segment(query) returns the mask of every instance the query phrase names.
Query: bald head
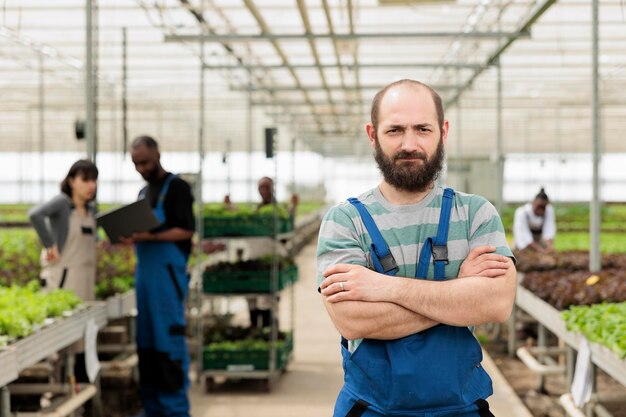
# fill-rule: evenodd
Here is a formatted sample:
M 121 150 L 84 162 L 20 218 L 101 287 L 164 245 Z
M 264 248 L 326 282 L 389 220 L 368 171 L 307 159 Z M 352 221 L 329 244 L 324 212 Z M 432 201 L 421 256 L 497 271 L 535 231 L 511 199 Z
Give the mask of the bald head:
M 258 190 L 260 195 L 262 199 L 262 204 L 264 205 L 272 203 L 273 185 L 273 180 L 268 177 L 262 177 L 258 182 Z
M 402 79 L 386 86 L 376 94 L 373 100 L 371 110 L 371 122 L 374 128 L 374 131 L 377 132 L 380 118 L 381 106 L 387 93 L 391 90 L 411 88 L 418 91 L 422 91 L 430 95 L 432 98 L 435 109 L 440 131 L 443 129 L 444 119 L 444 113 L 442 100 L 438 93 L 429 86 L 416 80 L 406 79 Z
M 151 150 L 156 150 L 158 153 L 159 149 L 158 144 L 156 140 L 150 136 L 146 135 L 142 135 L 135 138 L 131 144 L 131 150 L 133 150 L 143 146 Z
M 143 135 L 134 139 L 131 145 L 131 157 L 136 169 L 145 180 L 149 182 L 153 182 L 164 176 L 165 172 L 160 163 L 160 154 L 157 142 L 151 136 Z

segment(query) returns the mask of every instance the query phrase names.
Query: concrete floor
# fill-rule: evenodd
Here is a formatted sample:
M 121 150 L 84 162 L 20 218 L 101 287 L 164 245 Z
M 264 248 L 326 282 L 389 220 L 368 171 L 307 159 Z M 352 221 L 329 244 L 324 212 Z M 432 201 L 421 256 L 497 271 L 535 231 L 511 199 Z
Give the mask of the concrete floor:
M 203 385 L 194 384 L 190 391 L 193 417 L 308 417 L 331 416 L 336 397 L 342 385 L 343 374 L 339 346 L 339 335 L 326 313 L 316 289 L 315 244 L 309 244 L 300 253 L 297 259 L 300 275 L 299 280 L 294 289 L 295 299 L 295 336 L 294 359 L 287 371 L 278 381 L 269 393 L 263 392 L 259 389 L 258 381 L 243 381 L 239 383 L 230 383 L 211 393 L 205 393 Z M 488 398 L 495 416 L 520 417 L 532 417 L 497 369 L 486 353 L 483 365 L 494 381 L 494 396 Z M 289 290 L 281 299 L 281 323 L 289 324 Z

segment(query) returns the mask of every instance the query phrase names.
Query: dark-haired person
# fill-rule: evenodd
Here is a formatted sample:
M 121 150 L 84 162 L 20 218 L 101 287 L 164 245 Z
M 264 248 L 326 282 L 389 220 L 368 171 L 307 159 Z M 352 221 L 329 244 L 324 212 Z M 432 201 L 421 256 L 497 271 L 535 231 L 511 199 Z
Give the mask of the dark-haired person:
M 189 417 L 189 404 L 187 393 L 189 386 L 188 372 L 189 368 L 189 356 L 185 340 L 185 301 L 188 291 L 189 279 L 187 264 L 192 248 L 191 239 L 194 233 L 193 198 L 189 184 L 163 168 L 160 162 L 160 154 L 157 142 L 149 136 L 139 136 L 131 143 L 131 157 L 137 171 L 149 184 L 139 192 L 139 197 L 149 199 L 156 217 L 161 221 L 162 226 L 150 232 L 136 233 L 123 241 L 136 244 L 136 264 L 135 277 L 137 304 L 137 343 L 139 362 L 141 396 L 145 417 Z
M 95 300 L 96 252 L 96 234 L 95 209 L 91 203 L 96 197 L 98 169 L 90 160 L 79 160 L 72 165 L 67 175 L 61 184 L 61 193 L 47 202 L 32 208 L 29 212 L 30 219 L 45 249 L 41 276 L 46 288 L 51 289 L 61 288 L 71 290 L 84 300 Z
M 335 404 L 334 417 L 355 417 L 492 416 L 486 400 L 492 393 L 491 380 L 481 365 L 482 354 L 480 346 L 469 327 L 484 323 L 505 321 L 510 314 L 515 295 L 516 271 L 497 210 L 485 198 L 441 187 L 435 182 L 443 166 L 449 123 L 444 117 L 441 97 L 430 87 L 414 80 L 400 80 L 389 85 L 377 93 L 372 103 L 371 122 L 366 125 L 366 132 L 383 178 L 379 186 L 330 209 L 322 222 L 318 243 L 318 285 L 328 314 L 341 335 L 344 376 L 344 385 Z
M 534 200 L 516 209 L 514 217 L 513 233 L 514 237 L 514 245 L 516 250 L 522 250 L 526 248 L 531 248 L 539 252 L 546 253 L 554 251 L 554 240 L 556 233 L 556 224 L 554 210 L 544 189 L 545 188 L 541 188 L 540 192 L 535 196 Z

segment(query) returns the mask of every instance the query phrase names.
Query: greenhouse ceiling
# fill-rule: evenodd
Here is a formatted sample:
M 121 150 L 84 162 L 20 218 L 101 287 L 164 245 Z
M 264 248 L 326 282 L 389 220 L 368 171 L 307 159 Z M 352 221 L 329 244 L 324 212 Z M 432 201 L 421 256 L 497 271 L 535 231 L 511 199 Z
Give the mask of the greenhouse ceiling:
M 123 120 L 122 96 L 126 94 L 129 134 L 152 133 L 166 141 L 169 150 L 195 151 L 198 147 L 200 73 L 205 73 L 205 151 L 221 150 L 228 139 L 235 150 L 261 149 L 263 126 L 275 125 L 289 134 L 281 135 L 281 147 L 288 148 L 292 138 L 312 149 L 331 156 L 368 152 L 362 126 L 367 122 L 371 99 L 379 88 L 399 78 L 414 78 L 433 85 L 443 97 L 451 124 L 449 151 L 450 155 L 493 156 L 497 127 L 498 63 L 501 73 L 504 153 L 561 152 L 590 152 L 592 139 L 592 69 L 591 2 L 587 0 L 411 0 L 103 0 L 95 2 L 93 50 L 97 66 L 98 149 L 120 151 Z M 86 0 L 3 0 L 0 15 L 0 151 L 50 151 L 83 149 L 74 137 L 74 121 L 85 116 Z M 601 0 L 600 5 L 600 93 L 604 152 L 626 152 L 621 136 L 626 126 L 626 9 L 622 0 Z M 126 36 L 126 69 L 124 73 L 124 32 Z

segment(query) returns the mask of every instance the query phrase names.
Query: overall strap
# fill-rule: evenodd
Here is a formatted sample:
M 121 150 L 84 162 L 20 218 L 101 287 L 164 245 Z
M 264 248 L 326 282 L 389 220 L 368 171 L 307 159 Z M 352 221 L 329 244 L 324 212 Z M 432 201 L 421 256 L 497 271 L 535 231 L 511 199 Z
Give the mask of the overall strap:
M 158 197 L 156 209 L 161 209 L 163 208 L 163 204 L 171 183 L 174 178 L 176 178 L 176 175 L 169 173 L 163 185 L 159 195 Z
M 358 399 L 348 412 L 345 417 L 361 417 L 365 412 L 369 406 L 370 404 L 365 401 L 361 399 Z
M 349 198 L 348 201 L 357 209 L 366 228 L 372 240 L 371 249 L 371 254 L 373 265 L 376 271 L 388 275 L 395 275 L 398 271 L 398 267 L 392 255 L 388 246 L 370 214 L 362 203 L 357 198 Z
M 445 265 L 449 264 L 448 255 L 448 251 L 447 244 L 450 218 L 454 192 L 451 188 L 445 188 L 442 198 L 442 203 L 437 233 L 436 237 L 430 237 L 426 239 L 421 252 L 417 270 L 416 277 L 421 278 L 425 278 L 428 273 L 429 263 L 432 255 L 434 266 L 434 276 L 435 280 L 445 280 Z

